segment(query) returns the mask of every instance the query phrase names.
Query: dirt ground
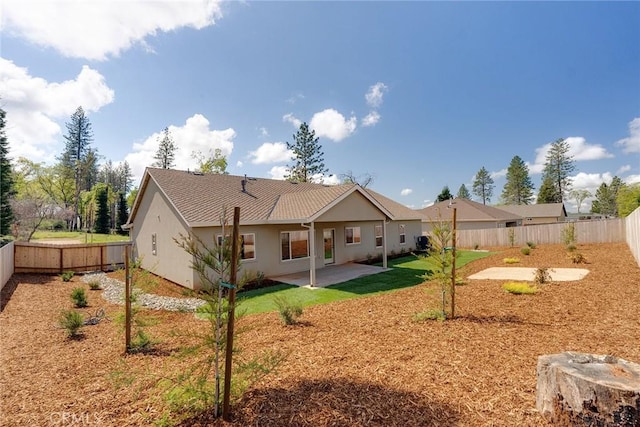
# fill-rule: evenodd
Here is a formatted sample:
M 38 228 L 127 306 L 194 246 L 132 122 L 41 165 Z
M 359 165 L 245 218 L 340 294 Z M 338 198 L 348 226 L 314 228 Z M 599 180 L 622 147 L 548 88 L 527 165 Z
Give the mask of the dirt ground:
M 538 294 L 517 296 L 503 292 L 502 281 L 478 280 L 456 288 L 456 320 L 413 322 L 414 313 L 425 310 L 436 295 L 433 285 L 425 284 L 382 295 L 305 308 L 301 326 L 283 327 L 276 313 L 247 316 L 239 322 L 244 331 L 237 341 L 245 356 L 271 349 L 287 355 L 276 372 L 269 374 L 232 407 L 233 423 L 217 425 L 294 426 L 538 426 L 546 424 L 535 409 L 537 356 L 568 351 L 613 355 L 640 363 L 640 269 L 625 244 L 578 245 L 588 263 L 574 266 L 561 245 L 539 245 L 528 257 L 520 254 L 519 248 L 501 249 L 498 254 L 469 264 L 463 271 L 465 276 L 489 267 L 504 266 L 504 257 L 518 257 L 521 267 L 581 267 L 591 271 L 582 281 L 544 284 Z M 98 291 L 88 291 L 90 307 L 81 311 L 87 315 L 103 307 L 110 320 L 85 328 L 83 340 L 68 340 L 55 323 L 60 310 L 71 308 L 70 293 L 75 286 L 85 286 L 77 276 L 68 284 L 54 276 L 16 275 L 8 285 L 10 297 L 0 316 L 1 347 L 0 354 L 1 426 L 91 425 L 116 426 L 154 425 L 169 408 L 157 387 L 158 380 L 185 370 L 189 362 L 176 357 L 178 350 L 191 340 L 190 333 L 202 331 L 209 325 L 187 313 L 152 312 L 159 322 L 147 330 L 159 343 L 154 353 L 123 356 L 124 336 L 115 319 L 122 308 L 105 302 Z M 210 416 L 186 421 L 181 425 L 212 425 Z

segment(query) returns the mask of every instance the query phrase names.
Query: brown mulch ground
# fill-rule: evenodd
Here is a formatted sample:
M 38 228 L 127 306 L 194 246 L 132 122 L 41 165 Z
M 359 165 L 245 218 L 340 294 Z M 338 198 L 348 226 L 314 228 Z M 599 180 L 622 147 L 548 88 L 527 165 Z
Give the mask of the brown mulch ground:
M 464 425 L 537 426 L 546 424 L 535 409 L 537 356 L 567 351 L 609 354 L 640 363 L 640 269 L 625 244 L 578 245 L 589 263 L 576 266 L 591 270 L 583 280 L 545 285 L 537 295 L 517 296 L 504 293 L 498 281 L 475 281 L 457 288 L 457 319 L 448 321 L 412 322 L 414 313 L 424 310 L 433 293 L 426 284 L 388 294 L 306 308 L 301 326 L 283 327 L 275 313 L 245 317 L 240 323 L 248 329 L 240 336 L 239 345 L 246 354 L 256 354 L 270 348 L 288 354 L 276 373 L 270 374 L 233 407 L 234 426 L 423 426 Z M 0 354 L 0 424 L 8 426 L 57 425 L 150 425 L 168 409 L 159 392 L 153 388 L 159 377 L 185 369 L 185 362 L 175 357 L 178 349 L 190 341 L 189 332 L 201 331 L 208 325 L 186 313 L 152 312 L 160 323 L 148 328 L 150 334 L 161 341 L 153 354 L 123 356 L 123 335 L 115 319 L 121 307 L 106 303 L 97 291 L 88 291 L 90 307 L 81 311 L 87 315 L 103 307 L 111 320 L 85 328 L 83 340 L 68 340 L 55 323 L 61 309 L 71 308 L 70 291 L 81 284 L 78 277 L 66 284 L 54 276 L 16 275 L 8 286 L 15 288 L 0 316 L 1 349 Z M 574 267 L 561 245 L 541 245 L 528 256 L 521 255 L 517 247 L 467 265 L 465 276 L 492 266 L 504 266 L 503 257 L 520 257 L 522 267 Z M 182 425 L 209 425 L 206 417 Z

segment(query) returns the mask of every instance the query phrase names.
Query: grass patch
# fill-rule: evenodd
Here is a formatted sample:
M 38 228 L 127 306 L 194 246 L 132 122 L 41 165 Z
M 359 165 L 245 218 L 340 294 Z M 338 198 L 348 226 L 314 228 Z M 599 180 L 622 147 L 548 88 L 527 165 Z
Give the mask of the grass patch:
M 274 301 L 274 297 L 280 297 L 290 301 L 294 301 L 302 307 L 379 294 L 417 285 L 424 281 L 421 276 L 434 269 L 434 265 L 430 258 L 419 259 L 412 255 L 388 261 L 389 270 L 384 272 L 351 280 L 324 288 L 312 289 L 285 284 L 281 284 L 265 288 L 247 291 L 238 295 L 243 313 L 250 314 L 278 311 L 278 307 Z M 458 268 L 472 261 L 494 254 L 490 252 L 458 251 L 460 255 L 455 262 Z
M 36 231 L 32 237 L 31 241 L 36 242 L 39 240 L 72 239 L 76 240 L 80 243 L 101 243 L 125 241 L 129 241 L 129 236 L 125 236 L 113 234 L 102 234 L 88 233 L 76 231 L 72 232 L 66 231 Z
M 507 282 L 502 287 L 505 291 L 510 293 L 519 295 L 524 294 L 534 294 L 538 292 L 538 288 L 535 286 L 525 282 Z
M 515 264 L 520 262 L 520 259 L 518 258 L 504 258 L 503 261 L 506 264 Z

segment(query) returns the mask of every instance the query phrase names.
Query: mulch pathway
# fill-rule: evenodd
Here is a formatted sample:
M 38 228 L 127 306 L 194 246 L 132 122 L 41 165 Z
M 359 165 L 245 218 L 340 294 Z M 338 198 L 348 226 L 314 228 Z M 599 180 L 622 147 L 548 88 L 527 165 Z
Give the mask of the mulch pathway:
M 578 245 L 588 264 L 573 265 L 562 245 L 541 245 L 524 257 L 517 248 L 499 249 L 500 253 L 467 265 L 462 274 L 469 275 L 491 266 L 505 266 L 501 259 L 516 256 L 523 267 L 581 267 L 591 271 L 582 281 L 545 284 L 537 295 L 516 296 L 503 292 L 501 281 L 479 280 L 456 288 L 456 320 L 413 322 L 413 314 L 436 305 L 440 295 L 434 284 L 425 284 L 386 294 L 306 308 L 299 326 L 283 327 L 276 313 L 247 316 L 238 322 L 243 330 L 237 342 L 246 357 L 272 349 L 287 355 L 279 367 L 248 391 L 233 407 L 233 423 L 227 423 L 205 416 L 184 421 L 182 425 L 293 426 L 422 426 L 467 425 L 534 426 L 547 425 L 535 409 L 537 356 L 568 351 L 613 355 L 640 363 L 640 269 L 626 244 Z M 0 316 L 0 424 L 5 426 L 62 425 L 140 426 L 154 424 L 167 410 L 167 404 L 156 387 L 161 379 L 185 370 L 190 361 L 175 357 L 184 345 L 193 342 L 192 333 L 204 331 L 208 324 L 187 313 L 149 312 L 159 322 L 146 330 L 159 342 L 154 353 L 123 356 L 124 337 L 116 318 L 123 308 L 105 302 L 97 291 L 88 291 L 90 308 L 80 310 L 86 317 L 102 307 L 110 320 L 84 328 L 84 338 L 70 341 L 56 324 L 59 312 L 72 306 L 69 296 L 74 287 L 85 286 L 77 276 L 68 284 L 54 276 L 14 275 L 14 288 Z

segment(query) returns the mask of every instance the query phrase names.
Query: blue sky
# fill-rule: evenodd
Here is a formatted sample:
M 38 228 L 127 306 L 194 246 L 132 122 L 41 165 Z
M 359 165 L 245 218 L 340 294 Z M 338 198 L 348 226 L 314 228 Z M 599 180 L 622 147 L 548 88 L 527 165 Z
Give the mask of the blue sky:
M 220 148 L 229 160 L 229 173 L 281 179 L 289 162 L 285 142 L 291 141 L 300 121 L 308 122 L 320 138 L 329 172 L 325 182 L 337 182 L 340 174 L 374 175 L 373 189 L 415 209 L 430 204 L 446 184 L 454 194 L 463 182 L 470 190 L 475 173 L 483 166 L 493 174 L 495 183 L 493 203 L 498 203 L 509 161 L 517 154 L 527 163 L 537 189 L 548 144 L 561 137 L 568 138 L 576 164 L 573 188 L 592 191 L 615 175 L 630 183 L 640 182 L 640 2 L 225 2 L 186 0 L 164 2 L 7 0 L 3 1 L 0 70 L 0 102 L 7 113 L 11 155 L 51 164 L 64 147 L 65 123 L 80 104 L 88 111 L 95 137 L 93 145 L 105 159 L 130 162 L 137 180 L 152 162 L 161 130 L 168 126 L 178 146 L 177 169 L 193 169 L 197 165 L 190 154 Z

